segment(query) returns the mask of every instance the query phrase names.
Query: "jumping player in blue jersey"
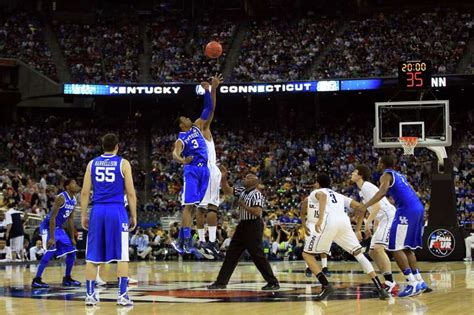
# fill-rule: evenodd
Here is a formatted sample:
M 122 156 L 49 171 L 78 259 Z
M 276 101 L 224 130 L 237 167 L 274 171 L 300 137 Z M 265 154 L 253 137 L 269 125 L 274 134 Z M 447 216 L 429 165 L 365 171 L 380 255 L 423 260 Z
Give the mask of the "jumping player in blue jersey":
M 358 210 L 364 212 L 371 206 L 378 202 L 387 195 L 393 198 L 397 209 L 395 215 L 390 231 L 388 250 L 393 252 L 393 255 L 399 267 L 405 276 L 408 283 L 404 290 L 399 293 L 398 297 L 405 297 L 431 291 L 423 280 L 417 266 L 417 261 L 414 251 L 418 248 L 422 248 L 422 242 L 424 210 L 423 205 L 413 189 L 407 181 L 406 177 L 393 169 L 394 164 L 393 159 L 389 156 L 383 156 L 379 160 L 377 167 L 378 171 L 383 173 L 380 179 L 380 184 L 379 191 L 365 204 L 360 206 Z
M 117 275 L 119 283 L 118 305 L 127 306 L 134 305 L 127 294 L 129 251 L 128 253 L 129 234 L 136 226 L 137 219 L 136 208 L 137 201 L 133 182 L 131 164 L 117 154 L 119 148 L 117 135 L 107 133 L 102 139 L 104 154 L 90 161 L 86 169 L 81 196 L 81 216 L 83 229 L 88 230 L 86 257 L 86 305 L 93 306 L 99 302 L 94 289 L 98 266 L 104 263 L 117 262 Z M 124 197 L 126 193 L 130 211 L 130 222 L 125 208 Z M 91 191 L 92 193 L 92 207 L 89 218 L 87 212 Z
M 81 283 L 71 278 L 71 273 L 76 257 L 76 242 L 74 236 L 74 212 L 77 202 L 75 194 L 80 190 L 74 179 L 68 179 L 64 181 L 63 186 L 65 190 L 56 197 L 52 209 L 41 223 L 39 228 L 42 237 L 43 245 L 46 251 L 40 262 L 36 275 L 32 282 L 32 288 L 49 288 L 48 284 L 42 282 L 41 278 L 43 273 L 49 262 L 53 258 L 58 258 L 66 256 L 66 266 L 65 275 L 62 282 L 63 286 L 81 286 Z M 64 222 L 67 222 L 69 237 L 63 228 Z
M 208 185 L 210 173 L 208 166 L 208 150 L 206 142 L 202 132 L 210 119 L 213 112 L 213 105 L 209 89 L 210 85 L 207 81 L 200 84 L 205 89 L 204 100 L 204 107 L 201 116 L 193 123 L 189 118 L 181 116 L 177 119 L 177 123 L 181 131 L 177 140 L 176 140 L 173 152 L 173 159 L 178 162 L 184 165 L 183 170 L 184 179 L 183 188 L 181 194 L 181 202 L 184 207 L 182 218 L 182 225 L 179 231 L 179 236 L 178 241 L 172 244 L 179 254 L 191 253 L 199 257 L 203 256 L 193 247 L 191 235 L 192 213 L 194 207 L 199 205 L 205 196 Z M 217 90 L 218 80 L 213 81 L 212 89 Z

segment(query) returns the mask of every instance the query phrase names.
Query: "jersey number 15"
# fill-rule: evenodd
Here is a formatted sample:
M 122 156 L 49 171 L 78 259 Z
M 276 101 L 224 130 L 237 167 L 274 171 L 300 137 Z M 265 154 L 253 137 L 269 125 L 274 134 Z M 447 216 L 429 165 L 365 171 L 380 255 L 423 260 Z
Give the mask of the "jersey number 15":
M 97 182 L 105 182 L 103 181 L 110 182 L 114 182 L 115 180 L 115 167 L 96 167 L 95 170 L 95 178 Z

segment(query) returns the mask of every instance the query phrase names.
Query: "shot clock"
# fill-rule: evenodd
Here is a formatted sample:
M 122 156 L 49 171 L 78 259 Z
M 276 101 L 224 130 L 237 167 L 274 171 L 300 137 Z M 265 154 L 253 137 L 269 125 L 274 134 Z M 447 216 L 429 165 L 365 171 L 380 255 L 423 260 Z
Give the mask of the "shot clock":
M 427 89 L 431 87 L 431 79 L 432 69 L 430 61 L 408 61 L 404 62 L 398 62 L 398 72 L 399 84 L 402 89 L 410 90 Z

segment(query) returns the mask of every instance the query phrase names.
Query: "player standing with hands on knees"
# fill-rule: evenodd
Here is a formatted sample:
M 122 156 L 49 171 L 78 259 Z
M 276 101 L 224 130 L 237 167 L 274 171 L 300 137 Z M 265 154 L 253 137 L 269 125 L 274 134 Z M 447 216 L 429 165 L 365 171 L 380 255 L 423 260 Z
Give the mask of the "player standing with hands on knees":
M 205 138 L 203 132 L 209 125 L 212 118 L 214 108 L 210 90 L 210 85 L 207 81 L 200 84 L 204 90 L 204 106 L 200 117 L 193 123 L 188 117 L 180 116 L 176 121 L 181 131 L 175 143 L 172 154 L 174 160 L 183 165 L 183 187 L 181 193 L 181 204 L 185 206 L 182 215 L 182 222 L 177 241 L 171 244 L 180 255 L 187 254 L 193 254 L 199 258 L 203 255 L 193 247 L 191 235 L 192 215 L 193 209 L 201 203 L 205 196 L 209 181 L 210 173 L 208 163 L 208 150 Z M 216 91 L 221 79 L 214 77 L 212 80 L 212 90 Z
M 364 213 L 370 207 L 374 205 L 388 195 L 394 199 L 396 207 L 396 213 L 390 231 L 388 250 L 393 252 L 393 255 L 399 267 L 405 276 L 408 283 L 404 290 L 397 295 L 400 297 L 406 297 L 432 291 L 423 280 L 417 266 L 417 261 L 414 251 L 418 248 L 422 248 L 422 238 L 424 223 L 424 207 L 420 200 L 413 189 L 402 174 L 393 170 L 394 162 L 390 156 L 384 156 L 379 159 L 377 166 L 377 170 L 382 173 L 379 190 L 371 199 L 364 204 L 359 206 L 358 210 Z
M 117 262 L 117 275 L 119 282 L 119 291 L 117 305 L 132 306 L 133 304 L 127 293 L 128 281 L 129 243 L 129 232 L 135 228 L 137 220 L 136 207 L 137 201 L 133 182 L 132 171 L 129 161 L 117 155 L 119 149 L 118 138 L 115 134 L 106 134 L 102 139 L 104 154 L 90 161 L 86 169 L 81 196 L 81 213 L 82 225 L 88 232 L 86 258 L 86 305 L 93 306 L 99 302 L 94 289 L 98 266 L 103 263 Z M 130 223 L 127 214 L 124 202 L 124 194 L 127 195 L 130 211 Z M 92 207 L 89 218 L 87 211 L 91 191 L 92 193 Z

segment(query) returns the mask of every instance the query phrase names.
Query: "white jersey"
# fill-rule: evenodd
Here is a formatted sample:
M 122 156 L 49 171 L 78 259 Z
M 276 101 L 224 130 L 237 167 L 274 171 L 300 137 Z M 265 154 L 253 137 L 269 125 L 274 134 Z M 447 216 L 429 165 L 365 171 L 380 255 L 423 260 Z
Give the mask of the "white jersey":
M 311 223 L 314 224 L 319 218 L 320 210 L 319 206 L 319 202 L 316 198 L 316 193 L 321 192 L 327 195 L 327 200 L 325 212 L 325 217 L 329 215 L 334 216 L 347 216 L 343 208 L 350 206 L 351 199 L 333 191 L 327 188 L 321 188 L 323 189 L 318 189 L 311 192 L 308 198 L 307 223 Z
M 379 201 L 380 209 L 375 219 L 378 221 L 382 221 L 383 219 L 388 217 L 392 217 L 396 211 L 395 207 L 388 201 L 386 196 Z M 362 199 L 365 204 L 374 197 L 374 195 L 380 190 L 375 185 L 370 182 L 365 181 L 362 186 L 359 194 Z M 370 214 L 373 210 L 373 206 L 372 206 L 367 209 Z
M 211 137 L 211 141 L 208 141 L 206 138 L 205 141 L 207 145 L 208 153 L 208 162 L 209 166 L 214 166 L 217 164 L 217 160 L 215 146 L 213 139 Z
M 211 141 L 205 140 L 207 146 L 208 152 L 208 166 L 210 173 L 208 185 L 206 191 L 204 198 L 200 202 L 199 206 L 205 208 L 209 205 L 219 206 L 220 202 L 220 193 L 221 173 L 219 168 L 217 165 L 216 151 L 213 139 L 211 137 Z
M 333 191 L 330 189 L 324 188 L 313 191 L 308 198 L 308 220 L 312 220 L 310 216 L 319 216 L 319 203 L 316 198 L 316 193 L 321 192 L 327 196 L 327 200 L 325 212 L 325 217 L 322 223 L 320 232 L 315 232 L 315 222 L 307 222 L 307 226 L 310 231 L 310 235 L 305 237 L 304 252 L 312 254 L 319 253 L 324 253 L 329 254 L 332 242 L 334 242 L 348 252 L 352 254 L 358 251 L 361 247 L 353 230 L 351 224 L 350 219 L 344 211 L 345 207 L 350 207 L 351 199 Z

